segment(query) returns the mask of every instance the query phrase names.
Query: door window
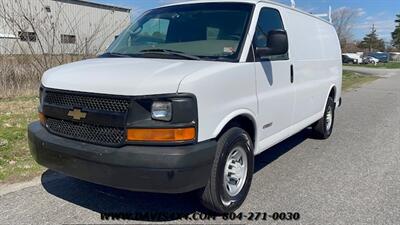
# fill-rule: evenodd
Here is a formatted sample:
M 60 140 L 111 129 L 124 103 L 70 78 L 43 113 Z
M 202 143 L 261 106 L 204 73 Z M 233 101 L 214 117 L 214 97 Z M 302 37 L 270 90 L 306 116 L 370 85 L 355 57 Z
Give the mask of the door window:
M 253 43 L 255 47 L 267 47 L 268 41 L 268 33 L 273 30 L 280 29 L 284 30 L 284 27 L 282 19 L 280 14 L 278 10 L 270 8 L 263 8 L 260 13 L 259 19 L 258 21 L 254 39 Z M 265 60 L 269 61 L 276 60 L 287 60 L 288 58 L 288 53 L 282 54 L 284 55 L 266 56 L 262 57 L 261 60 L 265 61 Z

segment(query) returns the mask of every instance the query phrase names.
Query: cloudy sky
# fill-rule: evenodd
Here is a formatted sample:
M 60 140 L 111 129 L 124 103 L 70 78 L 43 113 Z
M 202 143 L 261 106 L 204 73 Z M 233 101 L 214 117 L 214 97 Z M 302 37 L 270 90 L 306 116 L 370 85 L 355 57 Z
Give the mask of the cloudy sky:
M 383 38 L 387 41 L 391 41 L 391 33 L 394 29 L 395 25 L 394 21 L 396 14 L 400 14 L 400 0 L 296 0 L 297 7 L 309 12 L 317 14 L 318 13 L 327 13 L 329 6 L 332 6 L 334 10 L 343 7 L 347 7 L 356 10 L 358 15 L 354 29 L 354 39 L 361 39 L 371 28 L 374 23 L 381 38 Z M 175 1 L 182 1 L 180 0 L 92 0 L 96 2 L 129 7 L 133 9 L 137 13 Z M 290 0 L 275 0 L 286 4 L 290 4 Z

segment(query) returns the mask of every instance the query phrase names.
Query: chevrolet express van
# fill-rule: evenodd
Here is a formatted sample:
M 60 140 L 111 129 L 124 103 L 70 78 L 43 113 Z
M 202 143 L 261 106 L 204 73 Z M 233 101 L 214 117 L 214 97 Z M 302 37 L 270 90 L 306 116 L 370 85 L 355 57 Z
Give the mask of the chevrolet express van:
M 249 191 L 253 175 L 254 157 L 285 139 L 308 127 L 312 127 L 318 137 L 325 139 L 331 135 L 334 123 L 335 111 L 340 104 L 342 81 L 341 53 L 337 34 L 331 24 L 319 18 L 296 9 L 270 1 L 230 0 L 205 0 L 169 5 L 146 12 L 114 41 L 105 53 L 99 57 L 53 68 L 44 74 L 40 91 L 39 121 L 29 125 L 29 141 L 32 154 L 37 162 L 46 167 L 86 181 L 127 190 L 166 193 L 180 193 L 197 191 L 204 206 L 217 213 L 232 212 L 242 205 Z

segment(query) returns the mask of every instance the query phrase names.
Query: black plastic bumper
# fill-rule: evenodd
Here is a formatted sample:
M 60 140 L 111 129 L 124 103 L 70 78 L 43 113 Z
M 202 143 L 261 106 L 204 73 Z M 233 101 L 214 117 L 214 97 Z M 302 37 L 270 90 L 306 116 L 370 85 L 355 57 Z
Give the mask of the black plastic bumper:
M 137 191 L 168 193 L 182 193 L 191 191 L 205 186 L 208 180 L 211 170 L 212 163 L 214 159 L 216 147 L 216 141 L 209 141 L 193 145 L 168 147 L 170 146 L 126 146 L 119 148 L 107 147 L 84 143 L 77 141 L 57 136 L 50 133 L 37 121 L 29 125 L 28 132 L 29 144 L 31 152 L 35 160 L 40 164 L 46 167 L 73 177 L 95 183 L 122 189 Z

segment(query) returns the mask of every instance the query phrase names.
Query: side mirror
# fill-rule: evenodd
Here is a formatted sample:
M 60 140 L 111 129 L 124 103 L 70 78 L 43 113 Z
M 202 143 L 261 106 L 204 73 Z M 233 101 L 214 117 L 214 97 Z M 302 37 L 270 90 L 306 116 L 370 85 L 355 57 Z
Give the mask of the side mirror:
M 269 56 L 286 54 L 288 51 L 288 41 L 287 32 L 284 30 L 273 30 L 268 33 L 267 42 L 267 47 L 257 47 L 256 50 L 256 55 L 259 57 Z

